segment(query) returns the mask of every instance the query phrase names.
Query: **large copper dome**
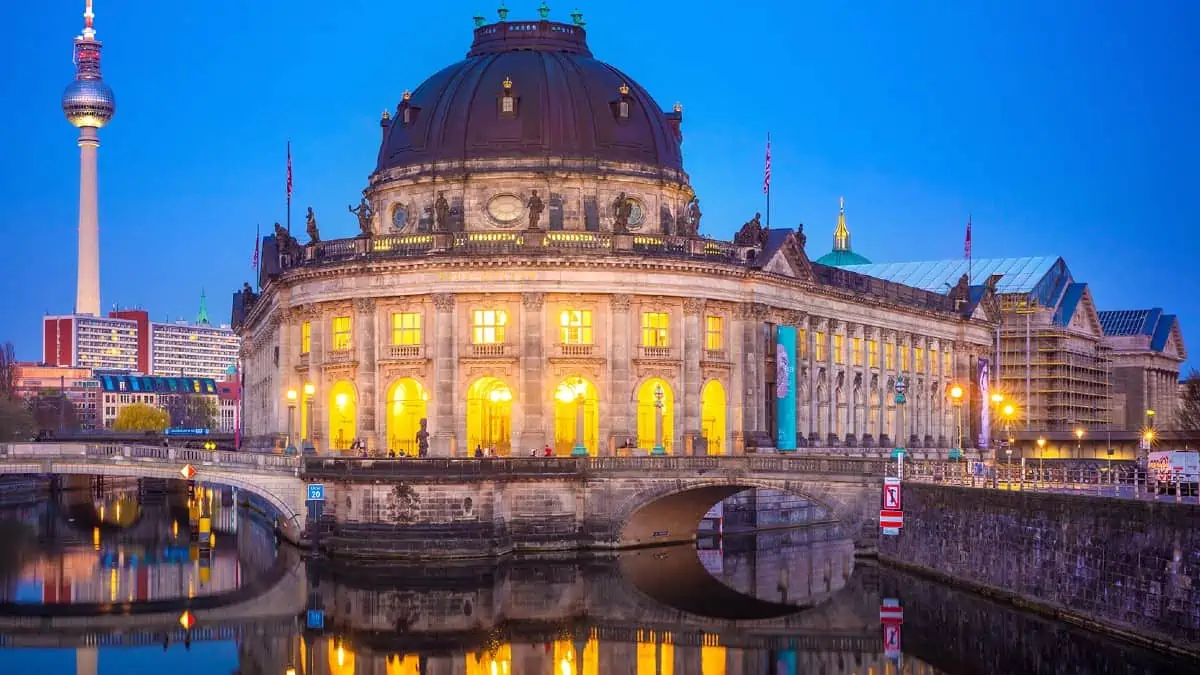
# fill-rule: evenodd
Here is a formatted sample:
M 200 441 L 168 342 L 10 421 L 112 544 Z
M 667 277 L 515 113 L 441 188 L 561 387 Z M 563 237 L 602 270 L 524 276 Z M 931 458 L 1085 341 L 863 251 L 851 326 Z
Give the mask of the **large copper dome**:
M 641 170 L 682 172 L 680 112 L 664 112 L 641 86 L 617 69 L 591 56 L 583 26 L 544 21 L 502 22 L 476 28 L 473 44 L 465 59 L 436 73 L 403 99 L 395 114 L 387 122 L 376 171 L 434 163 L 511 158 L 561 158 L 642 165 Z

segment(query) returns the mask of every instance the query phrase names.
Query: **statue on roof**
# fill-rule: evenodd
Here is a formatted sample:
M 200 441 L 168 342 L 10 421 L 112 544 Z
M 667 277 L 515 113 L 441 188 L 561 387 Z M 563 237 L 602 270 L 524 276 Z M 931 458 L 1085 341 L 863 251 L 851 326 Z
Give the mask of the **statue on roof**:
M 734 243 L 741 246 L 763 247 L 766 243 L 767 237 L 767 228 L 762 225 L 761 220 L 761 213 L 756 212 L 755 216 L 744 224 L 735 235 L 734 239 Z
M 320 242 L 319 230 L 313 209 L 310 205 L 307 210 L 306 221 L 306 230 L 310 239 L 309 244 L 314 244 Z
M 807 238 L 804 232 L 804 226 L 801 222 L 797 227 L 796 238 L 799 245 L 802 250 L 805 250 Z
M 540 218 L 545 207 L 543 201 L 539 196 L 537 190 L 533 190 L 530 197 L 527 202 L 527 207 L 529 216 L 529 230 L 535 230 L 539 229 L 539 224 Z
M 241 291 L 243 311 L 248 309 L 253 303 L 255 299 L 255 294 L 252 287 L 248 282 L 245 282 Z
M 612 206 L 614 216 L 613 233 L 618 234 L 624 234 L 628 233 L 629 220 L 632 214 L 632 201 L 626 197 L 626 192 L 621 192 L 614 201 Z
M 693 197 L 685 206 L 684 210 L 680 217 L 679 221 L 678 234 L 682 236 L 693 237 L 698 235 L 702 214 L 700 207 L 699 198 Z
M 274 223 L 274 231 L 276 243 L 276 249 L 279 254 L 293 254 L 299 247 L 297 240 L 293 237 L 290 234 L 279 222 Z
M 360 203 L 358 207 L 348 206 L 348 211 L 357 216 L 360 232 L 360 236 L 370 236 L 372 233 L 372 223 L 374 212 L 365 196 L 360 199 Z
M 450 232 L 450 207 L 448 201 L 446 200 L 444 191 L 438 191 L 434 206 L 435 217 L 434 232 Z

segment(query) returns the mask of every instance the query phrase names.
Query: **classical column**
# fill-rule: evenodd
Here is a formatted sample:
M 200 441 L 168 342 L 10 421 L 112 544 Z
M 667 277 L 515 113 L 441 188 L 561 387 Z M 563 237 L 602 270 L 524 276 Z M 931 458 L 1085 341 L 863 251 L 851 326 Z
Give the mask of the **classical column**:
M 879 408 L 877 412 L 878 418 L 878 431 L 880 447 L 896 447 L 895 442 L 897 436 L 894 429 L 889 430 L 888 424 L 889 411 L 893 404 L 894 396 L 894 390 L 888 387 L 888 378 L 894 376 L 895 363 L 889 370 L 886 355 L 889 344 L 894 353 L 895 346 L 894 339 L 894 332 L 880 330 L 877 344 L 880 375 L 878 383 Z
M 826 425 L 826 440 L 832 446 L 839 440 L 836 435 L 838 427 L 836 423 L 838 412 L 837 385 L 837 376 L 834 367 L 834 334 L 838 328 L 838 320 L 829 318 L 826 322 L 826 329 L 824 337 L 825 347 L 825 365 L 828 376 L 828 407 Z
M 703 344 L 703 332 L 702 315 L 704 308 L 703 300 L 686 297 L 683 301 L 684 322 L 683 329 L 683 364 L 681 385 L 683 405 L 682 425 L 683 435 L 695 438 L 700 437 L 702 429 L 700 395 L 703 384 L 700 364 Z M 685 440 L 684 448 L 688 447 Z
M 925 342 L 921 336 L 913 334 L 911 352 L 913 378 L 910 389 L 912 403 L 913 433 L 923 448 L 924 444 L 925 417 L 927 413 L 928 404 L 927 371 L 919 364 L 918 353 L 924 355 Z
M 353 320 L 354 340 L 353 345 L 358 363 L 357 374 L 357 437 L 367 443 L 368 450 L 378 450 L 384 447 L 380 440 L 380 435 L 376 427 L 377 411 L 377 387 L 376 302 L 374 298 L 359 298 L 354 301 L 355 316 Z
M 871 404 L 871 380 L 872 376 L 870 352 L 870 347 L 873 337 L 874 327 L 863 325 L 862 330 L 861 345 L 861 366 L 862 378 L 860 390 L 861 394 L 861 407 L 860 426 L 858 430 L 860 443 L 865 446 L 874 442 L 874 436 L 871 432 L 871 426 L 870 422 L 872 413 Z
M 818 427 L 819 406 L 818 387 L 818 372 L 822 364 L 816 362 L 816 333 L 821 323 L 819 319 L 809 316 L 808 318 L 805 338 L 806 344 L 809 391 L 808 438 L 810 446 L 814 446 L 822 440 L 817 433 Z
M 764 401 L 762 397 L 763 382 L 762 371 L 764 354 L 762 343 L 762 328 L 767 312 L 766 306 L 758 303 L 745 303 L 739 308 L 745 320 L 743 326 L 743 363 L 745 388 L 742 393 L 744 413 L 744 433 L 748 436 L 754 436 L 763 431 L 763 409 Z
M 543 448 L 547 443 L 545 412 L 545 403 L 548 395 L 544 375 L 546 368 L 544 337 L 545 328 L 544 307 L 544 294 L 539 292 L 522 293 L 520 373 L 519 387 L 523 420 L 520 434 L 516 434 L 512 444 L 514 456 L 527 448 Z
M 328 382 L 324 374 L 324 365 L 327 347 L 325 338 L 329 319 L 317 304 L 311 304 L 306 307 L 305 317 L 310 323 L 309 381 L 315 386 L 314 394 L 311 398 L 311 415 L 307 422 L 313 433 L 309 439 L 315 446 L 319 452 L 327 452 L 332 448 L 328 440 L 328 407 L 325 403 L 329 400 Z
M 858 428 L 859 415 L 858 410 L 859 405 L 856 396 L 859 367 L 855 365 L 854 339 L 856 333 L 860 327 L 854 324 L 846 323 L 843 343 L 846 353 L 844 358 L 846 365 L 846 377 L 847 424 L 845 428 L 844 441 L 847 447 L 856 447 L 861 436 L 861 432 Z
M 609 398 L 607 404 L 612 440 L 605 448 L 605 455 L 610 447 L 620 446 L 624 441 L 632 438 L 636 440 L 636 402 L 631 379 L 631 362 L 633 346 L 630 337 L 630 311 L 632 296 L 628 294 L 610 295 L 611 333 L 609 345 L 609 365 L 610 369 Z
M 730 375 L 730 385 L 728 406 L 730 412 L 728 428 L 731 441 L 731 449 L 729 454 L 743 454 L 745 450 L 746 409 L 744 392 L 748 388 L 744 366 L 745 355 L 743 350 L 738 348 L 738 341 L 744 337 L 747 320 L 744 313 L 739 306 L 732 313 L 729 343 L 729 358 L 733 365 Z
M 436 312 L 433 347 L 433 400 L 434 416 L 430 423 L 432 438 L 430 456 L 449 457 L 454 453 L 456 441 L 454 432 L 455 384 L 457 379 L 455 349 L 455 295 L 448 293 L 432 294 L 432 301 Z M 458 443 L 463 443 L 466 439 L 458 439 Z

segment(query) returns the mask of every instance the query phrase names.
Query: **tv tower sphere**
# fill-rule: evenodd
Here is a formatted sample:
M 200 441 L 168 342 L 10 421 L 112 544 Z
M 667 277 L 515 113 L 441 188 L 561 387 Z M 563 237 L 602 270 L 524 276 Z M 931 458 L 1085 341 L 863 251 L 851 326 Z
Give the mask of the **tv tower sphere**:
M 62 100 L 62 108 L 69 122 L 77 128 L 89 127 L 102 128 L 109 122 L 115 111 L 115 98 L 111 88 L 101 80 L 75 80 L 65 90 Z

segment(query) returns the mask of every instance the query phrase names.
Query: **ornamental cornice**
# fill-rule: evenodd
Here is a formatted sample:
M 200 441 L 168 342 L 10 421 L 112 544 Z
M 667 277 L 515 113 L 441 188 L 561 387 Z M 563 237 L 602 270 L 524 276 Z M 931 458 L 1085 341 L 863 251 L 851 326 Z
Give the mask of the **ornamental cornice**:
M 768 318 L 769 312 L 769 307 L 762 303 L 749 302 L 745 303 L 741 303 L 738 308 L 738 317 L 745 320 L 764 321 Z
M 353 306 L 356 313 L 363 314 L 371 314 L 375 312 L 376 306 L 376 299 L 373 297 L 361 297 L 354 299 Z
M 705 301 L 701 299 L 690 297 L 683 299 L 683 311 L 686 316 L 691 316 L 698 315 L 705 310 Z
M 544 308 L 545 294 L 541 292 L 524 292 L 521 294 L 522 304 L 525 309 L 531 311 L 540 311 Z
M 451 293 L 434 293 L 429 296 L 436 310 L 440 312 L 453 312 L 456 302 L 455 295 Z
M 621 293 L 610 295 L 610 305 L 613 311 L 619 311 L 624 312 L 630 309 L 633 295 Z

